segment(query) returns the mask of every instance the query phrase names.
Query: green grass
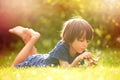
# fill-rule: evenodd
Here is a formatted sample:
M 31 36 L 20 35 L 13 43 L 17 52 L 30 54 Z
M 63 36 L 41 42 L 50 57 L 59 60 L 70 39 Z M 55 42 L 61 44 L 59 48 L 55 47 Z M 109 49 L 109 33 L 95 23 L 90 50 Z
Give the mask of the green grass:
M 69 68 L 53 67 L 49 67 L 43 68 L 45 67 L 37 68 L 22 68 L 18 69 L 9 67 L 16 55 L 13 54 L 3 58 L 3 59 L 0 60 L 0 64 L 3 64 L 1 65 L 0 66 L 0 80 L 116 80 L 120 79 L 120 58 L 119 60 L 120 54 L 119 55 L 120 51 L 120 50 L 116 50 L 106 49 L 104 50 L 99 50 L 91 51 L 98 54 L 99 54 L 100 59 L 97 66 L 87 67 L 87 65 L 82 66 L 75 68 Z M 6 62 L 3 62 L 4 61 Z
M 93 67 L 85 68 L 81 67 L 75 68 L 65 68 L 67 69 L 58 67 L 54 68 L 50 67 L 44 68 L 29 68 L 25 69 L 25 68 L 20 69 L 10 68 L 9 67 L 5 68 L 4 67 L 0 69 L 0 80 L 116 80 L 120 79 L 120 66 L 118 67 L 113 67 L 97 66 L 98 67 Z

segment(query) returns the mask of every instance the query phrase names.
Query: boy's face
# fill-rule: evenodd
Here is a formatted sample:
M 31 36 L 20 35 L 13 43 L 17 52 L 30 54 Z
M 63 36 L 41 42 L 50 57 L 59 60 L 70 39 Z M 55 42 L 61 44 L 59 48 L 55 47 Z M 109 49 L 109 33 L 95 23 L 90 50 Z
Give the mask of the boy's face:
M 79 39 L 78 41 L 77 37 L 72 43 L 71 45 L 72 47 L 75 51 L 76 52 L 81 53 L 86 49 L 88 45 L 88 41 L 84 38 Z

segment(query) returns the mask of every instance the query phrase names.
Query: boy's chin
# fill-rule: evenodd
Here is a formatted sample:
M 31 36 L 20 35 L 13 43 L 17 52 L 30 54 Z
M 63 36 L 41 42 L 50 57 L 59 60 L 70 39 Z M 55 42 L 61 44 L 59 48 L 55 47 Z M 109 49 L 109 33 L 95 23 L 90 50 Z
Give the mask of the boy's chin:
M 83 53 L 83 51 L 79 51 L 78 53 Z

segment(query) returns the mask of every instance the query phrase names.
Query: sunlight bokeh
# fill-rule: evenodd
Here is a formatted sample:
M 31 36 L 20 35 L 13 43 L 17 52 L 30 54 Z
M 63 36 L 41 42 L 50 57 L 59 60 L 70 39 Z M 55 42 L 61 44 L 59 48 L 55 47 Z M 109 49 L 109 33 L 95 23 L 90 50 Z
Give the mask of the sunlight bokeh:
M 89 48 L 87 49 L 104 48 L 119 48 L 120 46 L 120 21 L 120 1 L 118 0 L 72 0 L 0 0 L 0 46 L 0 50 L 8 49 L 8 51 L 11 47 L 11 46 L 15 48 L 20 47 L 16 45 L 15 44 L 20 41 L 14 36 L 9 33 L 8 34 L 8 29 L 20 25 L 26 27 L 32 28 L 37 31 L 41 33 L 43 35 L 40 41 L 37 42 L 42 44 L 36 44 L 37 48 L 40 48 L 42 52 L 47 52 L 51 50 L 60 38 L 60 36 L 59 35 L 64 21 L 76 16 L 80 16 L 88 21 L 93 27 L 95 32 L 94 39 L 91 43 Z M 50 36 L 52 37 L 47 37 Z

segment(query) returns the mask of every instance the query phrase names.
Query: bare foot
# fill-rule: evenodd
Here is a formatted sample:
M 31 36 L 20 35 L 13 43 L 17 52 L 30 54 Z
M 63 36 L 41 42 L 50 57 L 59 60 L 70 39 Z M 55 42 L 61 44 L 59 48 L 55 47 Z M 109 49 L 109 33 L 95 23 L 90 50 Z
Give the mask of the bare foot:
M 31 34 L 31 39 L 33 39 L 37 40 L 40 36 L 40 34 L 32 29 L 29 29 L 29 33 Z
M 31 31 L 27 28 L 21 27 L 22 26 L 17 26 L 17 27 L 10 29 L 9 28 L 9 32 L 14 34 L 22 38 L 22 40 L 26 43 L 31 39 L 32 35 Z

